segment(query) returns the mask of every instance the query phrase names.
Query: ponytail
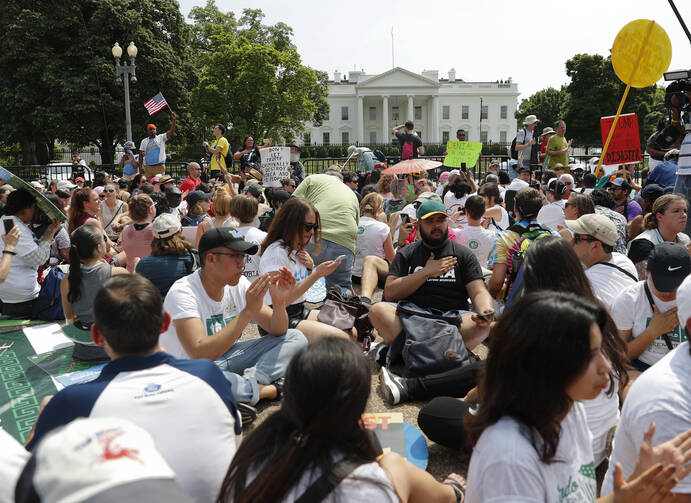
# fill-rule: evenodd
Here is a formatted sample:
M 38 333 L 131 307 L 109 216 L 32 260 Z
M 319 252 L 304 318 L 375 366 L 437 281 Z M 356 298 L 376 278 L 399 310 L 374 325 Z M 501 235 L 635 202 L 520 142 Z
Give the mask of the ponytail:
M 99 228 L 91 225 L 82 225 L 72 232 L 70 236 L 71 242 L 69 255 L 70 261 L 70 268 L 68 278 L 68 292 L 67 297 L 68 301 L 72 303 L 77 301 L 81 296 L 81 283 L 82 279 L 81 268 L 81 261 L 87 259 L 93 258 L 98 247 L 103 241 L 103 236 Z
M 70 303 L 73 303 L 81 297 L 81 258 L 79 254 L 78 247 L 73 243 L 71 243 L 69 252 L 70 264 L 68 279 L 68 291 L 67 298 Z

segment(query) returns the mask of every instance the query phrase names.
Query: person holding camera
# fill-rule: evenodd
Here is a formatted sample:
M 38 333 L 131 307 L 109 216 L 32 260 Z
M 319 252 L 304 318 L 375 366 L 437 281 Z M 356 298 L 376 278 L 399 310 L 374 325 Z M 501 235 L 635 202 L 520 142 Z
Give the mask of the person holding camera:
M 139 173 L 140 163 L 140 156 L 136 152 L 136 147 L 134 141 L 127 141 L 124 145 L 124 152 L 119 162 L 119 166 L 123 174 L 122 178 L 129 181 L 130 180 Z

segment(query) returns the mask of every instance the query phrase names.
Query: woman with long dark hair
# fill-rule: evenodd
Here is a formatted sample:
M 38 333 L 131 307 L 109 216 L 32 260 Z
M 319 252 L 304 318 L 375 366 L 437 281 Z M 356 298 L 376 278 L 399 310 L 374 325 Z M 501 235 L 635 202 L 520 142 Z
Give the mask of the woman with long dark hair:
M 285 380 L 284 397 L 280 410 L 272 414 L 243 441 L 232 460 L 217 499 L 217 503 L 274 503 L 295 501 L 323 474 L 328 473 L 343 460 L 350 461 L 356 468 L 337 483 L 336 487 L 319 501 L 426 502 L 449 502 L 460 501 L 453 486 L 439 483 L 428 473 L 415 467 L 396 454 L 390 453 L 380 457 L 381 451 L 360 421 L 369 396 L 371 379 L 367 361 L 356 346 L 343 340 L 327 338 L 305 348 L 295 355 L 288 366 Z
M 128 188 L 128 192 L 130 193 L 130 196 L 134 196 L 138 194 L 140 190 L 142 185 L 147 182 L 146 176 L 140 173 L 134 176 L 131 181 Z
M 548 503 L 566 501 L 596 501 L 597 490 L 592 448 L 583 401 L 594 399 L 611 385 L 611 367 L 603 349 L 603 332 L 607 330 L 607 312 L 602 306 L 575 294 L 555 291 L 539 291 L 524 296 L 505 312 L 492 329 L 488 359 L 479 386 L 482 404 L 475 413 L 466 416 L 466 426 L 474 448 L 469 467 L 466 497 L 469 502 L 498 501 L 543 501 Z M 640 454 L 637 470 L 624 482 L 620 464 L 615 469 L 615 492 L 597 501 L 633 501 L 664 501 L 676 483 L 675 474 L 684 476 L 686 469 L 671 464 L 662 468 L 654 457 L 647 463 Z
M 260 249 L 259 274 L 280 270 L 286 266 L 296 279 L 296 284 L 288 299 L 286 310 L 290 319 L 288 328 L 296 328 L 302 332 L 310 343 L 327 336 L 350 337 L 347 333 L 332 326 L 317 321 L 318 310 L 310 311 L 305 306 L 305 295 L 308 289 L 321 277 L 329 276 L 339 265 L 341 260 L 326 261 L 315 267 L 313 260 L 305 248 L 312 238 L 318 250 L 321 240 L 321 225 L 318 211 L 307 199 L 291 197 L 277 212 Z M 266 303 L 271 304 L 270 294 L 267 294 Z
M 102 231 L 97 227 L 90 225 L 82 225 L 71 234 L 70 257 L 70 269 L 68 275 L 64 276 L 61 282 L 61 291 L 63 311 L 67 322 L 79 324 L 86 331 L 93 322 L 93 303 L 97 293 L 105 281 L 115 274 L 126 274 L 127 270 L 120 267 L 114 267 L 102 260 L 106 247 Z M 84 345 L 76 342 L 73 355 L 76 359 L 85 360 L 104 360 L 109 359 L 102 347 Z

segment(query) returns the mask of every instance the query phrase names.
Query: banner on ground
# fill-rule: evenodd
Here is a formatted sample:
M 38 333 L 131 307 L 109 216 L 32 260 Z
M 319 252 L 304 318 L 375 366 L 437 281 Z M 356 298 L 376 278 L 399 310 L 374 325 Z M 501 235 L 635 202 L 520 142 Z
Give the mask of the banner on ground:
M 290 178 L 291 173 L 290 158 L 290 147 L 268 147 L 260 150 L 261 162 L 263 178 L 263 187 L 281 187 L 280 179 Z
M 447 141 L 447 154 L 444 160 L 444 166 L 457 168 L 461 168 L 463 163 L 465 163 L 467 168 L 473 168 L 475 165 L 478 159 L 482 149 L 482 142 L 457 141 Z
M 635 113 L 620 115 L 613 135 L 604 158 L 602 164 L 607 165 L 641 162 L 641 146 L 637 116 Z M 601 133 L 603 145 L 605 144 L 615 116 L 601 117 Z

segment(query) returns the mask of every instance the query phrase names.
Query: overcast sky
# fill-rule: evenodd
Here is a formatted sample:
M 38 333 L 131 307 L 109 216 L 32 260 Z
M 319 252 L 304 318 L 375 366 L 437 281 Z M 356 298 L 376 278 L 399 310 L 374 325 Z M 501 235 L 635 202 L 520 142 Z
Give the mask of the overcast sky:
M 412 71 L 439 70 L 440 77 L 446 77 L 449 69 L 455 68 L 458 77 L 468 81 L 493 81 L 510 77 L 518 84 L 522 99 L 545 87 L 559 87 L 568 81 L 565 71 L 566 60 L 579 53 L 608 55 L 617 33 L 628 22 L 638 19 L 653 19 L 665 29 L 672 43 L 672 61 L 669 69 L 691 69 L 691 43 L 686 37 L 667 0 L 597 0 L 530 2 L 515 0 L 487 0 L 483 1 L 449 0 L 420 1 L 402 0 L 391 2 L 372 0 L 298 0 L 291 2 L 280 0 L 217 0 L 216 4 L 223 12 L 234 11 L 237 18 L 245 7 L 260 8 L 266 15 L 266 25 L 282 21 L 294 29 L 294 41 L 305 64 L 328 73 L 333 79 L 333 72 L 361 69 L 372 75 L 392 69 L 391 27 L 394 28 L 394 64 Z M 691 24 L 691 0 L 674 0 L 687 25 Z M 205 5 L 206 0 L 179 0 L 183 13 L 187 15 L 193 6 Z

